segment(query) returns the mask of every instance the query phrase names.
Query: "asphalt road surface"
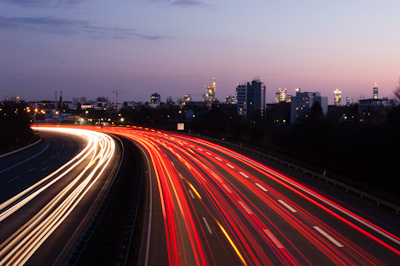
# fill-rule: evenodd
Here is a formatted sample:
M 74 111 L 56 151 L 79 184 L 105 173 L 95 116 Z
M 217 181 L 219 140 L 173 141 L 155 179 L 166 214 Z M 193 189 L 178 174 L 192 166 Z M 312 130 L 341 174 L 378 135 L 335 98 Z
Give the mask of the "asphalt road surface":
M 40 128 L 39 132 L 43 139 L 40 144 L 11 156 L 1 159 L 0 176 L 0 265 L 16 264 L 41 265 L 62 264 L 95 210 L 101 198 L 118 169 L 121 155 L 121 148 L 115 140 L 108 135 L 86 130 L 58 128 Z
M 292 177 L 245 156 L 223 147 L 200 139 L 143 128 L 133 127 L 129 128 L 118 127 L 97 129 L 129 138 L 139 146 L 149 167 L 149 187 L 147 205 L 147 214 L 142 239 L 139 265 L 400 265 L 400 240 L 398 231 L 389 225 L 382 227 L 378 217 L 372 220 L 327 195 L 297 181 Z

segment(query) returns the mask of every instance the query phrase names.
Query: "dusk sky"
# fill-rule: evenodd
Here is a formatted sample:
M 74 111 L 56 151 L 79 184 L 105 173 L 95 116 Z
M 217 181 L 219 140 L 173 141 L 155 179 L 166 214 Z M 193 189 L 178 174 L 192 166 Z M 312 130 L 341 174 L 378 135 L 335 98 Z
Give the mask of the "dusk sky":
M 152 92 L 160 92 L 162 102 L 170 95 L 174 99 L 181 98 L 185 92 L 200 100 L 200 94 L 206 93 L 205 86 L 212 85 L 212 77 L 216 78 L 216 97 L 221 101 L 228 95 L 234 95 L 236 84 L 259 77 L 267 86 L 267 102 L 273 102 L 277 88 L 287 88 L 289 94 L 294 94 L 295 88 L 301 87 L 303 91 L 319 91 L 333 103 L 333 90 L 340 88 L 343 98 L 350 97 L 353 101 L 371 97 L 374 83 L 378 83 L 380 97 L 391 97 L 400 76 L 400 0 L 373 1 L 369 0 L 285 1 L 250 0 L 211 1 L 193 0 L 33 0 L 0 0 L 0 96 L 3 100 L 6 94 L 28 100 L 54 100 L 54 91 L 63 91 L 64 100 L 70 100 L 74 97 L 85 97 L 92 100 L 101 95 L 116 100 L 112 91 L 120 90 L 118 101 L 149 101 Z

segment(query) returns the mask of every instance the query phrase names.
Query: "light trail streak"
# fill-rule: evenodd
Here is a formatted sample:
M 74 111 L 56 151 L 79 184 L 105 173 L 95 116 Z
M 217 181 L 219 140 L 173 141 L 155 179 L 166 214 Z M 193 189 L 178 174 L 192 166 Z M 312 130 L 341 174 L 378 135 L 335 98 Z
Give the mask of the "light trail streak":
M 257 169 L 262 173 L 295 192 L 329 213 L 336 218 L 354 228 L 371 239 L 382 245 L 393 252 L 399 255 L 399 250 L 388 245 L 384 242 L 357 226 L 349 221 L 342 218 L 340 216 L 324 207 L 313 200 L 282 182 L 279 182 L 275 177 L 276 176 L 280 179 L 284 180 L 289 183 L 296 183 L 291 180 L 287 177 L 283 177 L 280 173 L 274 172 L 274 176 L 273 178 L 270 173 L 274 170 L 270 169 L 266 170 L 267 167 L 244 156 L 222 147 L 217 145 L 211 144 L 202 140 L 191 140 L 193 141 L 217 150 L 223 153 L 227 156 L 230 156 L 248 165 Z M 351 245 L 350 249 L 353 249 L 355 257 L 359 256 L 363 260 L 370 262 L 370 256 L 364 252 L 356 245 Z M 303 230 L 301 226 L 295 226 L 299 231 L 303 231 L 303 233 L 307 238 L 316 240 L 315 236 L 311 237 L 310 233 Z M 381 234 L 386 234 L 384 230 L 371 223 L 361 219 L 362 220 L 370 225 L 369 227 L 373 227 Z M 339 258 L 327 249 L 323 249 L 325 254 L 331 253 L 331 260 L 333 261 Z M 345 213 L 351 217 L 355 216 L 352 213 L 340 206 L 336 206 L 336 208 L 341 209 Z M 398 238 L 392 234 L 388 233 L 386 236 L 387 238 L 393 240 L 396 244 Z M 308 193 L 314 195 L 315 193 L 306 188 L 303 189 Z M 315 197 L 320 199 L 323 198 L 321 195 L 315 195 Z M 255 177 L 256 182 L 263 183 L 262 181 Z M 349 259 L 345 259 L 346 263 L 350 263 Z M 293 185 L 296 187 L 302 186 L 298 184 Z M 253 190 L 249 186 L 245 184 L 250 190 Z M 290 216 L 284 219 L 292 219 Z M 324 199 L 323 202 L 330 202 Z M 187 139 L 185 136 L 181 138 Z M 324 241 L 320 239 L 319 242 Z
M 121 131 L 117 131 L 113 128 L 108 129 L 106 128 L 103 130 L 129 138 L 138 143 L 149 155 L 154 168 L 155 176 L 158 186 L 166 234 L 169 265 L 186 265 L 191 264 L 202 265 L 206 265 L 210 264 L 206 256 L 203 244 L 200 240 L 200 235 L 194 223 L 195 219 L 190 211 L 183 187 L 179 185 L 181 178 L 175 171 L 171 162 L 158 146 L 159 143 L 145 135 L 133 134 L 133 132 L 128 130 Z M 150 131 L 149 130 L 148 134 L 158 134 Z
M 273 221 L 277 216 L 295 231 L 296 235 L 313 247 L 316 252 L 334 264 L 380 264 L 382 263 L 352 241 L 341 234 L 266 183 L 265 179 L 271 180 L 293 192 L 328 214 L 392 251 L 397 252 L 384 242 L 332 211 L 317 200 L 329 205 L 335 209 L 335 204 L 295 182 L 290 178 L 267 167 L 247 157 L 225 148 L 202 140 L 176 134 L 167 134 L 159 131 L 136 128 L 105 128 L 100 130 L 129 137 L 147 152 L 153 165 L 161 202 L 170 265 L 179 265 L 192 264 L 203 265 L 215 260 L 207 238 L 200 238 L 204 230 L 209 231 L 210 226 L 204 222 L 199 229 L 196 225 L 205 216 L 198 216 L 194 206 L 194 202 L 206 211 L 219 228 L 242 264 L 271 265 L 278 263 L 286 265 L 301 264 L 315 264 L 312 259 L 302 253 L 303 248 L 287 236 L 280 224 Z M 332 241 L 314 227 L 316 224 L 325 229 L 335 238 L 342 240 L 347 246 L 338 250 L 333 248 Z M 364 222 L 379 231 L 377 226 L 366 221 Z M 352 218 L 344 208 L 336 206 Z M 388 233 L 389 238 L 396 240 L 397 237 Z
M 83 136 L 88 140 L 87 145 L 83 151 L 58 170 L 53 173 L 6 202 L 0 205 L 0 209 L 3 210 L 0 216 L 2 221 L 10 215 L 28 203 L 73 170 L 86 159 L 86 166 L 55 196 L 26 223 L 16 232 L 0 245 L 0 265 L 10 264 L 23 264 L 27 262 L 34 253 L 71 213 L 102 175 L 105 170 L 110 163 L 115 151 L 115 142 L 111 137 L 102 133 L 84 130 L 60 128 L 39 128 L 38 130 L 48 130 Z

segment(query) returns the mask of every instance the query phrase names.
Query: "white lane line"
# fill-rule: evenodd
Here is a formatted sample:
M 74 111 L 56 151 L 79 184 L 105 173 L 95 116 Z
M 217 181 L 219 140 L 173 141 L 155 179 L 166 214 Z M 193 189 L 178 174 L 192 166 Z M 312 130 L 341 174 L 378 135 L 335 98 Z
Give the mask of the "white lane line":
M 227 163 L 226 165 L 232 169 L 236 168 L 235 167 Z
M 173 162 L 171 160 L 171 164 L 174 166 L 175 166 Z
M 46 162 L 47 164 L 47 160 L 46 160 L 42 162 L 41 165 L 45 164 Z
M 245 209 L 248 214 L 253 214 L 253 213 L 250 209 L 244 202 L 240 201 L 237 202 L 241 205 L 243 209 Z
M 183 180 L 183 176 L 179 173 L 179 177 Z
M 224 184 L 222 184 L 225 189 L 226 189 L 228 193 L 232 193 L 232 191 Z
M 37 168 L 35 167 L 34 167 L 30 169 L 29 168 L 28 172 L 31 172 Z
M 199 151 L 203 151 L 203 149 L 199 148 L 198 149 Z
M 35 155 L 25 160 L 14 165 L 0 171 L 0 173 L 2 173 L 17 166 L 22 164 L 38 156 L 44 152 L 49 146 L 48 142 L 47 145 L 47 146 L 41 151 Z
M 60 152 L 59 150 L 56 154 L 58 154 L 56 155 L 60 154 Z
M 19 178 L 21 176 L 18 176 L 12 179 L 8 180 L 8 184 L 9 183 Z
M 191 190 L 188 190 L 190 195 L 194 200 L 195 198 L 195 197 Z
M 279 204 L 280 203 L 292 212 L 294 213 L 297 212 L 297 211 L 282 200 L 278 200 Z
M 43 171 L 50 167 L 50 165 L 47 166 L 41 169 Z
M 249 178 L 245 173 L 241 172 L 239 172 L 243 177 L 248 178 Z
M 211 156 L 212 154 L 208 152 L 206 152 L 206 154 Z
M 291 190 L 296 189 L 305 193 L 328 205 L 333 208 L 347 216 L 362 224 L 372 230 L 390 240 L 399 245 L 400 245 L 400 241 L 394 237 L 388 234 L 383 231 L 378 227 L 368 223 L 364 220 L 357 217 L 351 212 L 347 210 L 340 206 L 338 206 L 328 201 L 322 196 L 306 189 L 284 177 L 272 172 L 266 168 L 243 157 L 235 155 L 235 157 L 243 160 L 264 171 L 269 173 L 288 184 Z
M 218 161 L 222 161 L 223 160 L 217 157 L 214 158 L 218 160 Z
M 203 220 L 210 234 L 212 234 L 212 231 L 205 217 L 202 217 Z
M 56 156 L 54 155 L 50 157 L 52 158 L 50 159 L 52 159 Z
M 189 145 L 194 148 L 196 147 L 193 145 Z
M 255 183 L 255 185 L 265 192 L 269 191 L 268 190 L 258 183 Z
M 284 248 L 282 244 L 280 242 L 268 229 L 264 229 L 264 231 L 268 237 L 272 240 L 277 247 L 281 249 Z
M 334 244 L 338 247 L 345 247 L 342 244 L 337 241 L 327 233 L 317 226 L 313 226 L 314 229 L 318 231 L 318 232 L 324 236 Z

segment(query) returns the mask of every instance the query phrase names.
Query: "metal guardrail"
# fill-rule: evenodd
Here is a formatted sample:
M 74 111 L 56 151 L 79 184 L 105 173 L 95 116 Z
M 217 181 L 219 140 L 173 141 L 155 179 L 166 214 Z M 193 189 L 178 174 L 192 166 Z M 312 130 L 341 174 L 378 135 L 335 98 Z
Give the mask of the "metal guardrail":
M 394 210 L 398 216 L 400 210 L 400 206 L 387 201 L 358 189 L 348 185 L 322 174 L 320 174 L 305 168 L 299 166 L 276 157 L 256 150 L 245 147 L 243 145 L 239 145 L 222 140 L 212 138 L 203 136 L 201 138 L 210 140 L 210 141 L 219 143 L 225 145 L 235 147 L 268 159 L 277 163 L 288 166 L 289 168 L 293 168 L 297 171 L 301 171 L 304 174 L 308 174 L 312 176 L 312 177 L 316 177 L 320 180 L 324 180 L 328 183 L 332 183 L 334 186 L 338 186 L 344 188 L 348 192 L 352 192 L 358 195 L 362 198 L 368 199 L 374 202 L 376 202 L 377 206 L 385 206 Z
M 0 159 L 14 154 L 29 148 L 37 144 L 42 141 L 42 138 L 40 138 L 40 139 L 31 144 L 28 145 L 13 151 L 0 155 Z

